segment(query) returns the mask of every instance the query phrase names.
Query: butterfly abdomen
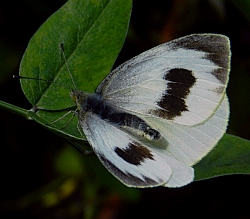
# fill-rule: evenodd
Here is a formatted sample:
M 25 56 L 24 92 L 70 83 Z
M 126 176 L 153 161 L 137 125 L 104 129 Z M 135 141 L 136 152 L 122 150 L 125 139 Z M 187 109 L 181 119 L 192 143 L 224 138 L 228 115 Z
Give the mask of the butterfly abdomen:
M 88 96 L 86 103 L 82 104 L 85 108 L 84 110 L 87 112 L 91 112 L 97 115 L 102 119 L 107 121 L 120 128 L 122 128 L 131 133 L 137 135 L 147 138 L 149 140 L 157 140 L 161 137 L 160 133 L 156 130 L 152 128 L 143 120 L 135 115 L 125 112 L 121 112 L 105 101 L 100 94 L 95 94 Z

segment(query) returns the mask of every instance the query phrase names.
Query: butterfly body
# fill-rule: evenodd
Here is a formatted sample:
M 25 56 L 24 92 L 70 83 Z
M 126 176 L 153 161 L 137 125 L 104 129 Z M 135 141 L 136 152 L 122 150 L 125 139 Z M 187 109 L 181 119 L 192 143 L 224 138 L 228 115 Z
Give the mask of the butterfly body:
M 81 119 L 89 113 L 93 113 L 101 119 L 106 121 L 117 127 L 125 130 L 133 134 L 144 137 L 149 140 L 158 140 L 161 136 L 159 132 L 150 127 L 146 122 L 135 115 L 127 113 L 117 109 L 113 106 L 105 101 L 100 94 L 94 93 L 86 93 L 82 91 L 78 90 L 73 90 L 70 94 L 71 98 L 77 103 L 78 109 L 79 119 Z

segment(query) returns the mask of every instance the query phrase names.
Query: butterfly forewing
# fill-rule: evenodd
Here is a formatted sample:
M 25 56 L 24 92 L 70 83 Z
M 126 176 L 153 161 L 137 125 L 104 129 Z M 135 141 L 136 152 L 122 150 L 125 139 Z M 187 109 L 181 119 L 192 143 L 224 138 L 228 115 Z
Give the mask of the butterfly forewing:
M 205 121 L 215 112 L 223 98 L 228 79 L 230 55 L 230 51 L 228 38 L 224 36 L 211 34 L 199 34 L 185 37 L 160 45 L 137 56 L 126 62 L 110 73 L 107 77 L 98 87 L 96 92 L 102 94 L 104 98 L 118 108 L 133 113 L 150 116 L 172 121 L 179 124 L 188 125 L 193 125 L 201 123 Z

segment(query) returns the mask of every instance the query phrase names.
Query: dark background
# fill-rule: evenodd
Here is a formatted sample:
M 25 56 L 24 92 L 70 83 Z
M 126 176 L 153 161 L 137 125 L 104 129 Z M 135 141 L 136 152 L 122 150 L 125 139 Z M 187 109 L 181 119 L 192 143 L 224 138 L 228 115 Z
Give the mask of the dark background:
M 249 204 L 250 188 L 249 190 L 250 176 L 237 175 L 227 176 L 196 182 L 179 189 L 160 188 L 146 189 L 128 189 L 111 177 L 100 167 L 95 155 L 82 155 L 62 139 L 56 136 L 35 123 L 6 111 L 0 110 L 0 140 L 1 144 L 0 161 L 0 218 L 14 218 L 18 217 L 33 218 L 92 218 L 104 219 L 109 218 L 143 218 L 147 217 L 160 218 L 186 217 L 199 218 L 218 217 L 243 219 L 250 218 Z M 228 89 L 231 111 L 228 133 L 249 139 L 250 127 L 249 117 L 250 95 L 250 2 L 241 0 L 237 1 L 231 0 L 220 1 L 198 0 L 156 0 L 152 1 L 144 0 L 134 0 L 133 9 L 128 37 L 115 65 L 119 64 L 140 53 L 160 43 L 182 36 L 194 33 L 218 33 L 226 35 L 230 38 L 232 49 L 232 67 Z M 17 74 L 21 58 L 31 37 L 45 20 L 66 2 L 61 0 L 15 0 L 0 2 L 0 100 L 28 109 L 32 108 L 23 94 L 18 80 L 11 79 L 13 74 Z

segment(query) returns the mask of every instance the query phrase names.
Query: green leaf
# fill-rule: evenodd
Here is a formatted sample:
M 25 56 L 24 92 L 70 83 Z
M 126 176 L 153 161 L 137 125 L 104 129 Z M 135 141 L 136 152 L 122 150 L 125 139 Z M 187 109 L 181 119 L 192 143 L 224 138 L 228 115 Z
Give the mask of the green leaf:
M 131 0 L 70 0 L 60 9 L 49 18 L 39 29 L 31 39 L 21 62 L 20 71 L 20 75 L 24 77 L 43 79 L 48 81 L 36 80 L 21 79 L 21 85 L 24 93 L 29 101 L 33 105 L 32 111 L 36 113 L 30 114 L 31 118 L 49 128 L 65 136 L 81 139 L 82 137 L 77 128 L 77 117 L 67 124 L 72 115 L 62 116 L 76 105 L 70 98 L 69 93 L 74 87 L 65 63 L 60 46 L 61 42 L 63 45 L 68 65 L 77 88 L 86 92 L 93 92 L 97 86 L 110 71 L 126 37 L 131 10 Z M 51 123 L 59 118 L 58 122 Z M 54 83 L 47 82 L 52 80 Z
M 202 180 L 215 177 L 232 174 L 250 174 L 250 141 L 231 135 L 225 134 L 216 147 L 205 157 L 197 164 L 194 166 L 195 172 L 195 180 Z

